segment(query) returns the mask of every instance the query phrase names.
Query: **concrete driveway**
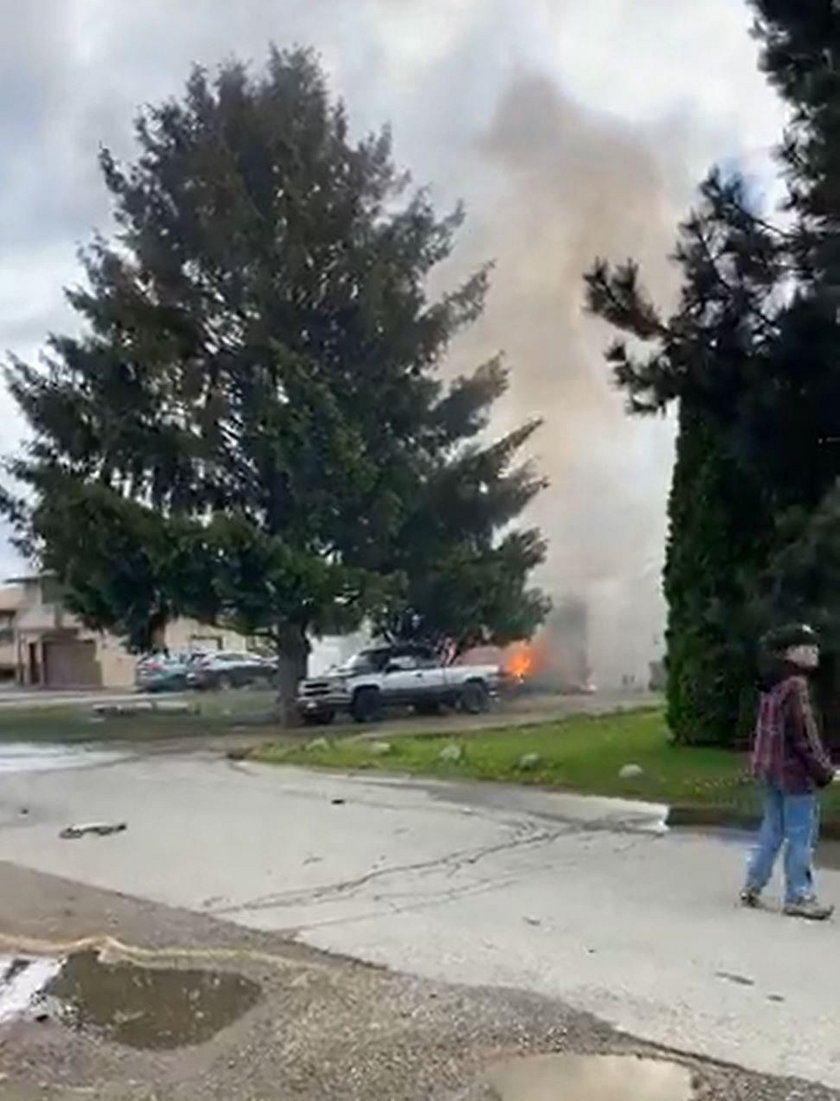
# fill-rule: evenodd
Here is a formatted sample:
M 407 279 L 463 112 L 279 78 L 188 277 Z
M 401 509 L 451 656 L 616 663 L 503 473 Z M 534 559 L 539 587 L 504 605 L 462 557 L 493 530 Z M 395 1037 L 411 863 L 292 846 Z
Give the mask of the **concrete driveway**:
M 88 884 L 223 918 L 250 928 L 283 932 L 310 945 L 432 978 L 474 985 L 514 987 L 561 998 L 647 1040 L 769 1072 L 840 1085 L 840 1046 L 835 1021 L 840 969 L 838 926 L 799 925 L 771 912 L 743 912 L 734 905 L 741 873 L 742 846 L 718 838 L 664 833 L 661 809 L 498 788 L 336 777 L 223 762 L 208 755 L 91 761 L 90 767 L 0 775 L 0 859 Z M 128 832 L 113 837 L 60 841 L 58 831 L 68 824 L 100 819 L 129 822 Z M 840 874 L 827 870 L 822 876 L 825 895 L 840 900 Z

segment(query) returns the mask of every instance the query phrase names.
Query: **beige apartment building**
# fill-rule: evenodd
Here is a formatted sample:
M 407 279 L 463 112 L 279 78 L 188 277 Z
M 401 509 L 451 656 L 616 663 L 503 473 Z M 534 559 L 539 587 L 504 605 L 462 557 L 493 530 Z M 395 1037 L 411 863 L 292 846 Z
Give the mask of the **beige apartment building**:
M 48 574 L 12 579 L 0 593 L 0 676 L 24 686 L 65 689 L 88 688 L 127 689 L 134 685 L 136 657 L 128 652 L 118 638 L 105 632 L 90 631 L 63 605 L 60 584 Z M 203 625 L 188 619 L 180 619 L 167 626 L 164 641 L 169 651 L 226 649 L 241 650 L 247 647 L 246 640 L 236 632 Z
M 22 589 L 14 587 L 0 589 L 0 684 L 14 683 L 17 679 L 17 651 L 15 635 L 15 621 L 23 599 Z

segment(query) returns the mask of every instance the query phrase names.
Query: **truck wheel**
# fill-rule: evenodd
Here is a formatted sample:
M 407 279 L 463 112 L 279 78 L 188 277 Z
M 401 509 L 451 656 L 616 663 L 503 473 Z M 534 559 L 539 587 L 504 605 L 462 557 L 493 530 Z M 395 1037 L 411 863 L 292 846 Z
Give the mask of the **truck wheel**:
M 486 711 L 488 707 L 489 697 L 487 688 L 483 681 L 473 680 L 464 685 L 460 697 L 460 705 L 462 710 L 470 714 L 477 715 Z
M 374 722 L 379 718 L 381 710 L 381 702 L 379 690 L 371 687 L 359 689 L 354 695 L 351 707 L 351 713 L 355 722 L 362 724 Z

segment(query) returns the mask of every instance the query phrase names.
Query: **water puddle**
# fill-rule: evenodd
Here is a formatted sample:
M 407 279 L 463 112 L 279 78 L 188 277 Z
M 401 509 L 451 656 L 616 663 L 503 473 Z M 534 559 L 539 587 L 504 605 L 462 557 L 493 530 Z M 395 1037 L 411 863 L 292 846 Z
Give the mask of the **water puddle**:
M 0 775 L 94 766 L 109 763 L 120 759 L 120 755 L 112 752 L 97 751 L 84 747 L 70 747 L 54 745 L 40 745 L 28 743 L 7 743 L 0 746 Z
M 143 967 L 124 962 L 104 962 L 96 952 L 77 954 L 62 960 L 0 958 L 0 1022 L 15 1020 L 52 1021 L 74 1030 L 86 1030 L 122 1045 L 145 1050 L 168 1050 L 202 1044 L 246 1013 L 257 1003 L 262 992 L 258 984 L 238 975 L 207 970 Z
M 490 1074 L 489 1085 L 498 1101 L 690 1101 L 693 1095 L 692 1074 L 688 1069 L 677 1064 L 633 1057 L 559 1055 L 519 1059 L 502 1066 Z

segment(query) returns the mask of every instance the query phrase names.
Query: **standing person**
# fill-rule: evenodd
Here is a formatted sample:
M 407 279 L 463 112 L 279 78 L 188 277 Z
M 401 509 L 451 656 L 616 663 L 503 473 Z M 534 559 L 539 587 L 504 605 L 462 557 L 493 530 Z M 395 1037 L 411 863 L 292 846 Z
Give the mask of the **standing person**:
M 822 742 L 814 712 L 809 681 L 819 664 L 819 641 L 813 629 L 798 624 L 771 632 L 762 642 L 767 667 L 760 685 L 761 691 L 752 761 L 753 776 L 763 787 L 764 816 L 740 901 L 747 907 L 759 907 L 762 891 L 770 880 L 778 853 L 785 843 L 785 914 L 822 922 L 832 916 L 834 907 L 819 903 L 814 890 L 812 864 L 818 830 L 819 812 L 817 791 L 834 781 L 834 768 Z

